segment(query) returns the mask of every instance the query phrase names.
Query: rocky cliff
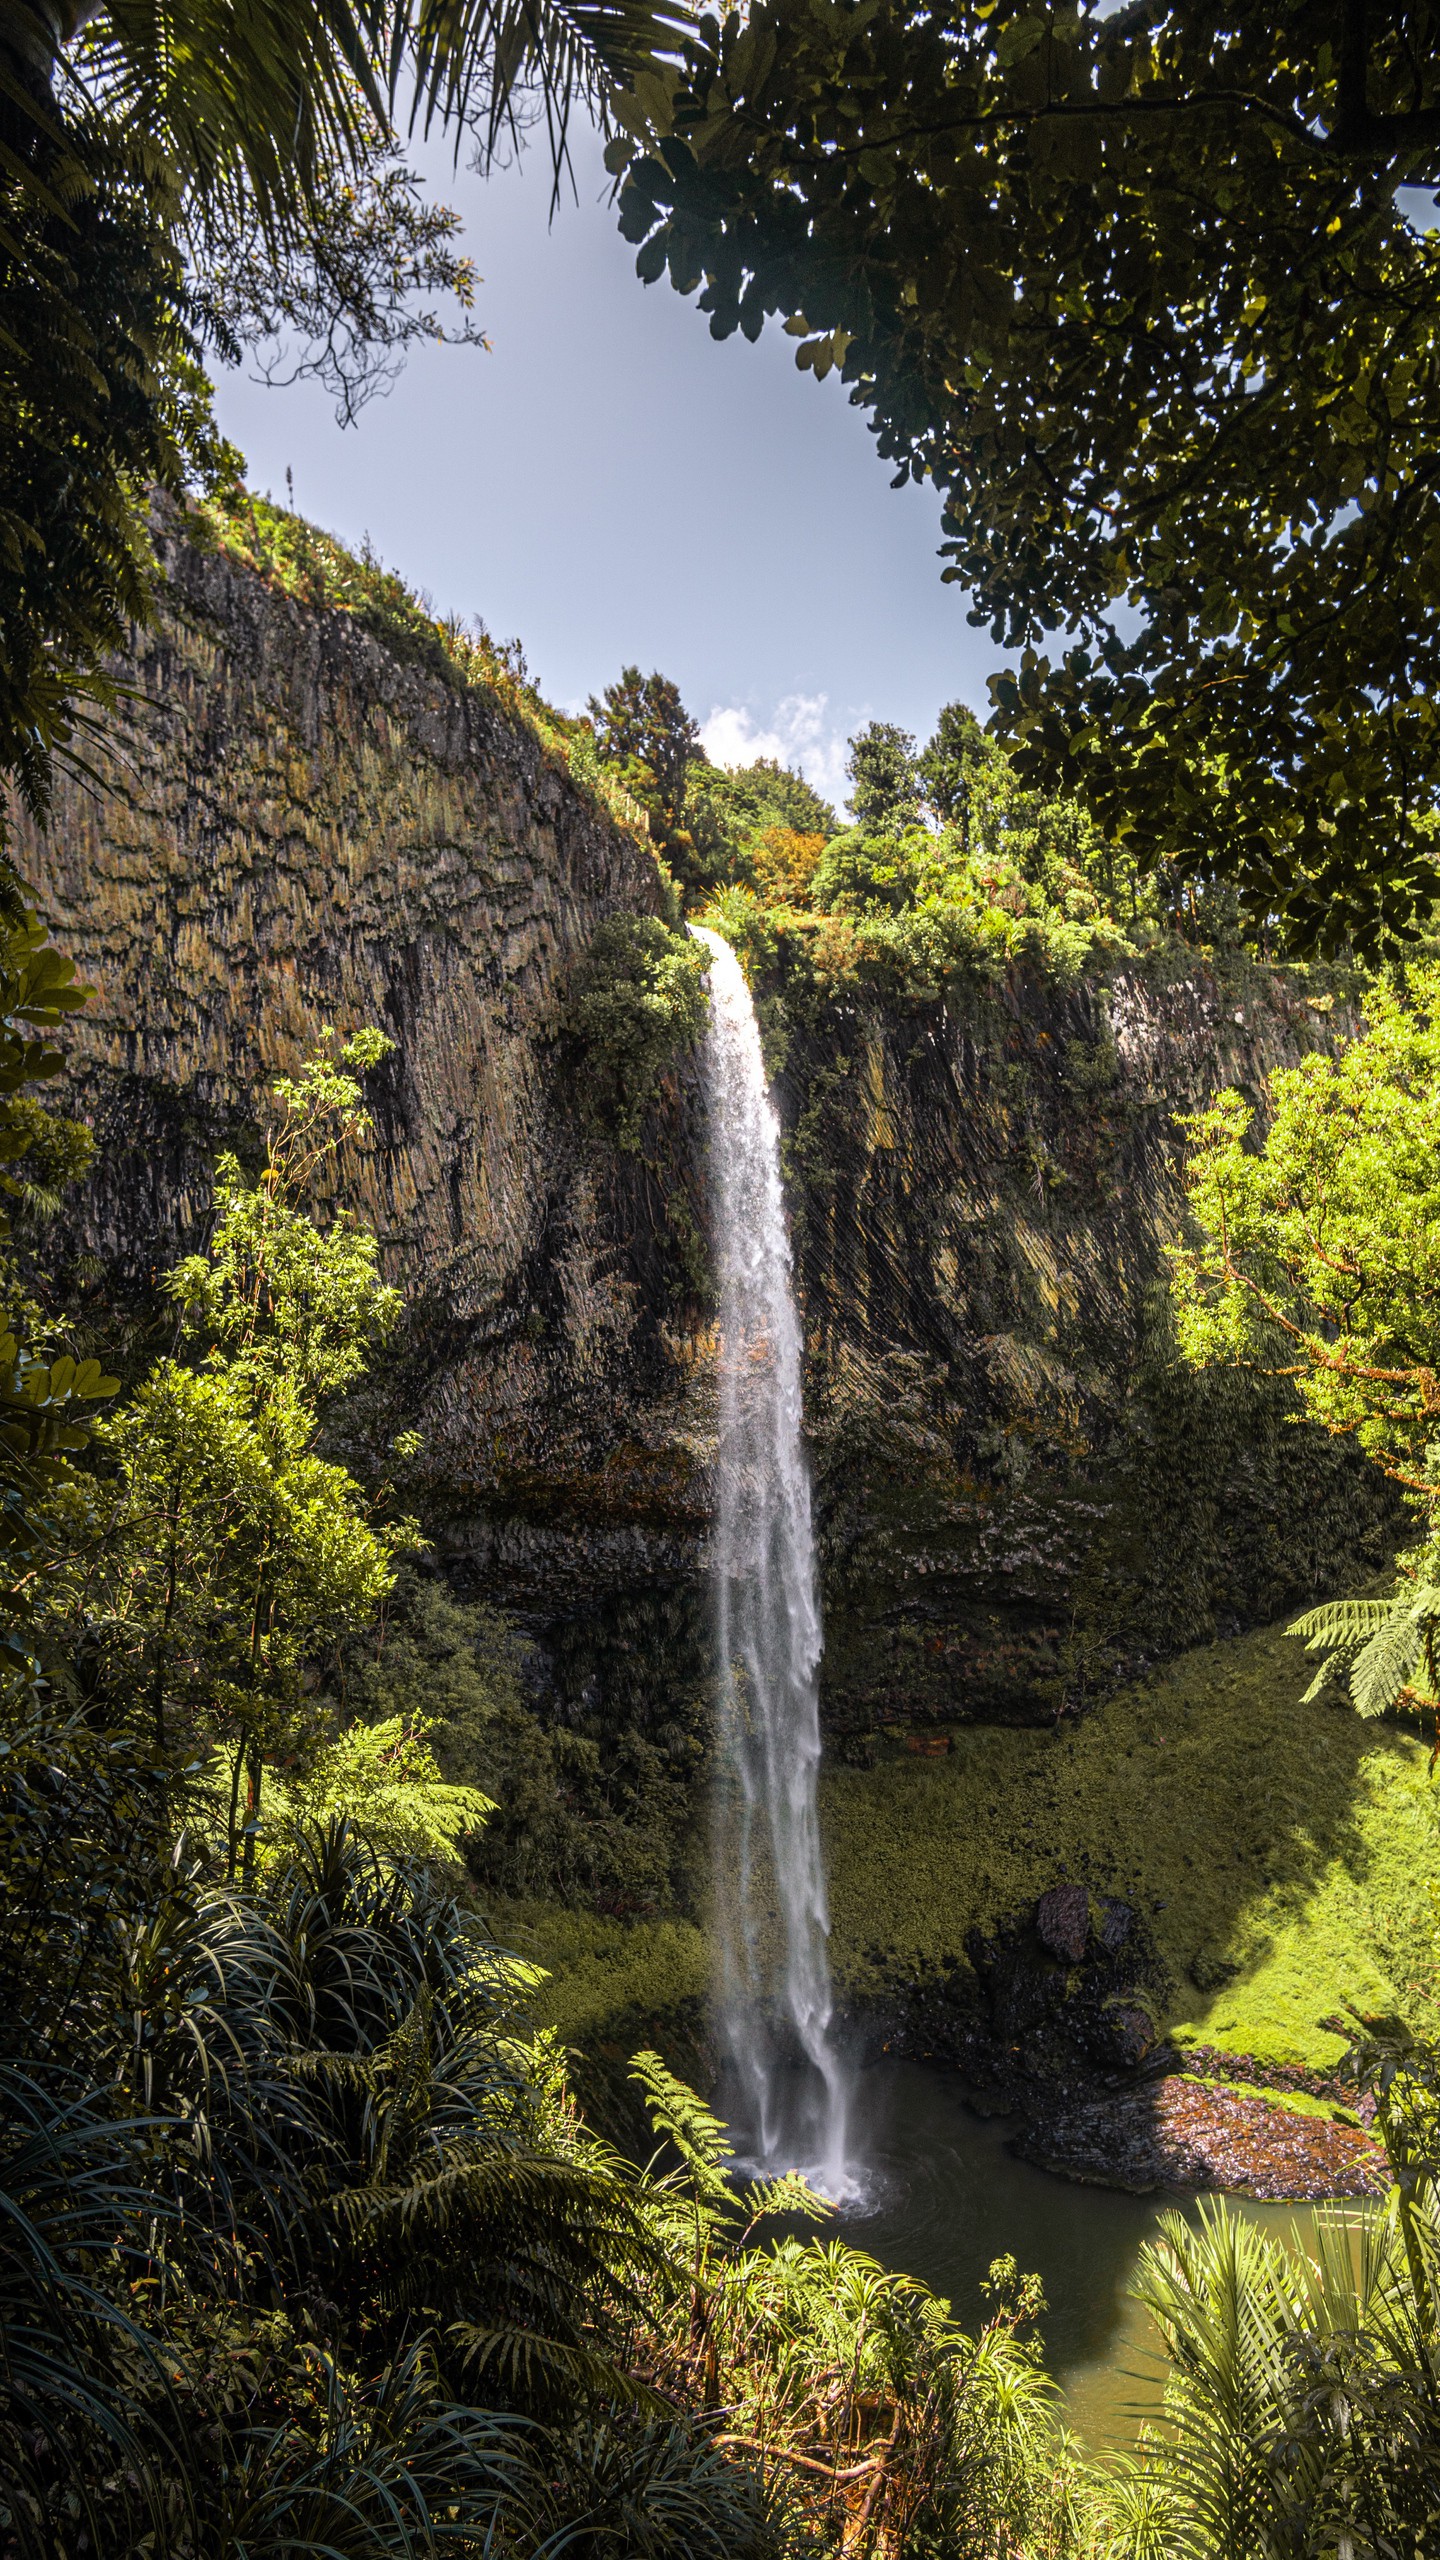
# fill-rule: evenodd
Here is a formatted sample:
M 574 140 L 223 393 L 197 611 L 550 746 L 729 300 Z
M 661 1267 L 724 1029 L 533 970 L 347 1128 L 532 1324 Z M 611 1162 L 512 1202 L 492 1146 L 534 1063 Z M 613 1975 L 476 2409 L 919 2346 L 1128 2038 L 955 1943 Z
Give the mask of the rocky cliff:
M 826 1582 L 828 1705 L 840 1726 L 956 1715 L 1043 1717 L 1184 1646 L 1258 1622 L 1382 1559 L 1393 1516 L 1383 1485 L 1349 1450 L 1294 1420 L 1288 1393 L 1232 1375 L 1193 1376 L 1173 1360 L 1164 1252 L 1180 1220 L 1181 1115 L 1234 1084 L 1263 1111 L 1267 1075 L 1335 1034 L 1336 996 L 1307 975 L 1169 949 L 1070 982 L 1034 971 L 952 987 L 943 1002 L 852 992 L 800 1007 L 782 1074 L 799 1266 L 807 1315 Z
M 654 1594 L 672 1626 L 657 1678 L 696 1674 L 711 1418 L 703 1259 L 703 1123 L 692 1063 L 678 1063 L 633 1155 L 596 1133 L 564 1022 L 572 971 L 608 915 L 659 910 L 655 862 L 493 690 L 399 660 L 350 614 L 308 606 L 168 525 L 164 613 L 137 642 L 97 793 L 73 784 L 23 854 L 41 909 L 100 991 L 76 1040 L 70 1104 L 96 1125 L 101 1158 L 67 1242 L 103 1317 L 144 1327 L 156 1273 L 193 1237 L 217 1146 L 253 1147 L 264 1084 L 326 1023 L 380 1022 L 400 1045 L 378 1085 L 376 1138 L 344 1180 L 411 1304 L 405 1336 L 350 1430 L 375 1445 L 403 1421 L 425 1436 L 418 1492 L 455 1574 L 553 1627 Z M 807 1328 L 829 1612 L 831 1716 L 853 1735 L 895 1716 L 1049 1715 L 1117 1665 L 1277 1607 L 1377 1552 L 1385 1521 L 1357 1470 L 1267 1406 L 1177 1381 L 1166 1355 L 1160 1249 L 1176 1215 L 1177 1113 L 1225 1079 L 1250 1085 L 1325 1032 L 1325 1021 L 1279 972 L 1134 962 L 1073 986 L 1013 975 L 925 1002 L 844 990 L 786 1013 L 781 1091 Z
M 695 1486 L 692 1368 L 666 1349 L 673 1246 L 654 1174 L 594 1142 L 577 1107 L 561 1025 L 569 973 L 607 915 L 659 908 L 656 863 L 493 693 L 399 661 L 349 614 L 309 609 L 169 523 L 160 532 L 167 586 L 157 627 L 138 636 L 99 792 L 63 786 L 50 827 L 22 846 L 22 863 L 53 931 L 99 990 L 76 1040 L 69 1106 L 94 1123 L 101 1153 L 68 1239 L 101 1302 L 143 1320 L 155 1274 L 194 1239 L 217 1146 L 253 1147 L 266 1084 L 326 1025 L 381 1024 L 399 1049 L 375 1083 L 376 1140 L 342 1175 L 347 1196 L 381 1239 L 385 1269 L 410 1299 L 409 1322 L 364 1427 L 413 1421 L 425 1437 L 418 1494 L 477 1571 L 527 1600 L 681 1568 L 703 1534 L 704 1492 Z

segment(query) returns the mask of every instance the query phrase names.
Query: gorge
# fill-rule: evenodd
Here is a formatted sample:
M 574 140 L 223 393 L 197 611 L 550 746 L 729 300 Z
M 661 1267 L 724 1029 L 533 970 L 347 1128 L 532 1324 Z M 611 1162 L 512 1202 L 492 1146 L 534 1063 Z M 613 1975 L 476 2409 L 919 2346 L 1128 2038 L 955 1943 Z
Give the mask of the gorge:
M 0 2560 L 1421 2560 L 1440 2551 L 1440 536 L 1434 327 L 1440 20 L 1429 8 L 959 5 L 470 7 L 0 1 Z M 442 596 L 295 510 L 295 486 Z
M 1389 1495 L 1349 1446 L 1299 1422 L 1275 1387 L 1174 1364 L 1163 1260 L 1179 1214 L 1179 1115 L 1326 1045 L 1353 1016 L 1346 977 L 1162 939 L 1074 962 L 1034 947 L 924 980 L 846 957 L 843 915 L 777 931 L 744 955 L 777 1112 L 800 1316 L 781 1395 L 795 1430 L 802 1386 L 825 1650 L 818 1687 L 804 1591 L 788 1680 L 806 1757 L 823 1745 L 817 1812 L 830 1863 L 836 2042 L 827 2022 L 809 1799 L 776 1839 L 798 1958 L 785 1995 L 823 2087 L 836 2048 L 956 2062 L 1022 2125 L 1034 2158 L 1147 2186 L 1245 2183 L 1220 2157 L 1260 2087 L 1269 2145 L 1303 2119 L 1345 2149 L 1331 2076 L 1343 2039 L 1316 2024 L 1349 1996 L 1380 2005 L 1424 1970 L 1430 1850 L 1419 1851 L 1423 1752 L 1405 1736 L 1304 1715 L 1273 1620 L 1381 1565 L 1395 1532 Z M 337 1177 L 407 1302 L 384 1362 L 337 1417 L 334 1445 L 369 1472 L 413 1429 L 402 1488 L 432 1544 L 415 1645 L 451 1602 L 519 1647 L 478 1777 L 502 1801 L 475 1868 L 497 1928 L 551 1974 L 545 1997 L 597 2121 L 634 2141 L 628 2056 L 654 2043 L 698 2079 L 712 2071 L 704 1844 L 713 1674 L 707 1577 L 744 1526 L 723 1466 L 725 1254 L 745 1226 L 707 1175 L 704 1070 L 692 1040 L 677 1038 L 646 1082 L 606 1024 L 633 1032 L 632 955 L 684 942 L 652 847 L 569 731 L 500 670 L 467 674 L 422 619 L 366 617 L 319 555 L 284 574 L 247 527 L 163 518 L 164 614 L 137 642 L 102 798 L 70 781 L 22 857 L 45 918 L 99 992 L 75 1033 L 64 1098 L 96 1131 L 98 1163 L 53 1233 L 61 1280 L 131 1373 L 161 1336 L 155 1277 L 198 1238 L 218 1148 L 255 1162 L 257 1098 L 325 1024 L 381 1024 L 398 1045 L 373 1079 L 374 1134 L 343 1153 Z M 793 1444 L 782 1469 L 792 1571 L 805 1501 Z M 1165 2114 L 1173 2091 L 1214 2120 L 1199 2148 Z M 841 2159 L 834 2132 L 780 2147 Z M 758 1641 L 737 1614 L 720 1656 Z

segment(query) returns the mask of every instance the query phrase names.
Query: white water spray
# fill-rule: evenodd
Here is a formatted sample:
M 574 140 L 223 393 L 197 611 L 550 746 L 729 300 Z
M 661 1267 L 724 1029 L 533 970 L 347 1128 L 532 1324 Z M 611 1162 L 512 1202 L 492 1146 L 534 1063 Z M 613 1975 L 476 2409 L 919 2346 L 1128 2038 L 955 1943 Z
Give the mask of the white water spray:
M 818 1821 L 819 1738 L 817 1676 L 822 1646 L 809 1480 L 802 1445 L 802 1356 L 780 1170 L 778 1121 L 769 1096 L 754 1005 L 735 954 L 718 933 L 693 927 L 710 954 L 708 1023 L 704 1051 L 720 1307 L 718 1494 L 714 1566 L 722 1769 L 716 1795 L 716 1903 L 721 1952 L 721 2023 L 748 2133 L 764 2171 L 801 2166 L 820 2190 L 838 2200 L 848 2194 L 845 2076 L 832 2046 L 827 1902 Z

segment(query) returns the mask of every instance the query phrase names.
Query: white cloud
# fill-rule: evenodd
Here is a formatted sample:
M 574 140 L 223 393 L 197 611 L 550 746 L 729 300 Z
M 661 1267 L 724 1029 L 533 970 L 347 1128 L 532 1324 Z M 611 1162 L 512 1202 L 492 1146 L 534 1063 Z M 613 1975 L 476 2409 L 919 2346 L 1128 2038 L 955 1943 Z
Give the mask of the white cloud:
M 777 702 L 767 726 L 759 722 L 749 707 L 743 705 L 717 706 L 701 726 L 701 744 L 713 763 L 732 768 L 767 758 L 800 770 L 818 791 L 838 807 L 844 804 L 846 792 L 845 766 L 848 738 L 870 715 L 862 710 L 842 725 L 829 718 L 829 696 L 794 694 Z

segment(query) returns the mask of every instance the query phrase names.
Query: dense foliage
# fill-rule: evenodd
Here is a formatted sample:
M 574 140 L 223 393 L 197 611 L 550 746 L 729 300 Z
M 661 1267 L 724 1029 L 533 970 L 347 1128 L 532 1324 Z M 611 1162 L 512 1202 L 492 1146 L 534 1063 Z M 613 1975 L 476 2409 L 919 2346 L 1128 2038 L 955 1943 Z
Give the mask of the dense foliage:
M 835 814 L 800 774 L 767 759 L 733 770 L 713 765 L 701 747 L 699 726 L 685 707 L 676 684 L 656 671 L 646 677 L 633 665 L 588 704 L 598 754 L 619 772 L 648 820 L 650 834 L 669 870 L 692 901 L 719 884 L 738 879 L 753 882 L 765 868 L 774 838 L 798 833 L 823 837 L 835 831 Z
M 1130 956 L 1170 935 L 1234 942 L 1234 910 L 1223 896 L 1197 899 L 1166 869 L 1150 879 L 1101 835 L 1081 805 L 1027 788 L 1007 750 L 986 736 L 964 705 L 947 705 L 925 750 L 891 724 L 874 723 L 851 741 L 852 825 L 823 834 L 773 828 L 756 837 L 702 912 L 740 951 L 752 973 L 778 974 L 793 1006 L 805 985 L 820 991 L 858 984 L 923 998 L 936 996 L 953 978 L 984 984 L 1025 958 L 1069 981 L 1089 963 Z
M 33 807 L 44 807 L 53 753 L 70 747 L 90 705 L 110 698 L 102 663 L 145 607 L 150 562 L 146 515 L 149 487 L 211 476 L 219 455 L 208 425 L 208 388 L 191 357 L 185 332 L 182 264 L 171 234 L 177 206 L 172 179 L 151 144 L 85 108 L 63 128 L 34 129 L 22 185 L 12 172 L 17 108 L 0 90 L 0 594 L 0 777 L 13 776 Z
M 639 2074 L 666 2156 L 640 2173 L 587 2133 L 523 2004 L 528 1981 L 456 1891 L 455 1846 L 490 1810 L 472 1777 L 497 1728 L 506 1778 L 524 1720 L 504 1629 L 413 1590 L 385 1647 L 362 1642 L 416 1533 L 319 1448 L 323 1420 L 395 1317 L 367 1238 L 333 1204 L 336 1169 L 367 1133 L 358 1077 L 383 1065 L 387 1042 L 362 1033 L 277 1082 L 266 1158 L 255 1180 L 223 1162 L 210 1244 L 171 1275 L 181 1340 L 86 1440 L 76 1400 L 113 1398 L 117 1381 L 49 1357 L 11 1261 L 6 1467 L 11 1647 L 0 1690 L 0 2266 L 7 2353 L 0 2385 L 0 2521 L 15 2552 L 262 2556 L 303 2547 L 361 2560 L 451 2549 L 500 2555 L 643 2549 L 659 2560 L 784 2560 L 814 2547 L 990 2549 L 996 2533 L 1057 2511 L 1047 2389 L 1008 2299 L 975 2341 L 920 2287 L 820 2243 L 756 2244 L 757 2219 L 814 2204 L 795 2186 L 748 2196 L 731 2186 L 720 2128 L 653 2056 Z M 52 1033 L 84 992 L 28 919 L 9 939 L 3 1115 L 12 1196 L 37 1150 L 53 1177 L 84 1154 L 23 1090 L 61 1060 Z
M 1147 879 L 1133 858 L 1103 837 L 1080 803 L 1027 789 L 1010 754 L 988 737 L 965 704 L 947 705 L 925 749 L 893 724 L 874 722 L 850 741 L 851 825 L 845 826 L 804 776 L 766 759 L 735 769 L 711 764 L 674 683 L 631 667 L 590 706 L 599 756 L 622 773 L 690 910 L 726 934 L 754 972 L 773 967 L 828 985 L 860 980 L 932 994 L 954 973 L 991 977 L 1028 953 L 1070 978 L 1094 955 L 1125 956 L 1170 931 L 1194 941 L 1236 938 L 1234 900 L 1187 889 L 1169 864 Z
M 1189 1124 L 1188 1190 L 1200 1240 L 1176 1254 L 1175 1276 L 1184 1347 L 1193 1359 L 1242 1360 L 1293 1372 L 1309 1412 L 1332 1430 L 1355 1433 L 1364 1449 L 1414 1491 L 1427 1491 L 1426 1458 L 1440 1418 L 1437 1390 L 1436 1279 L 1440 1262 L 1440 969 L 1427 961 L 1400 988 L 1376 987 L 1366 999 L 1367 1030 L 1332 1054 L 1319 1050 L 1272 1079 L 1262 1143 L 1249 1144 L 1255 1113 L 1237 1093 L 1225 1093 Z
M 1030 787 L 1079 792 L 1104 829 L 1140 859 L 1235 882 L 1254 917 L 1280 911 L 1300 948 L 1410 926 L 1436 893 L 1432 836 L 1440 751 L 1435 715 L 1435 235 L 1411 226 L 1395 189 L 1437 177 L 1439 22 L 1429 1 L 1294 0 L 1271 10 L 962 0 L 938 12 L 913 0 L 771 1 L 701 18 L 678 72 L 639 83 L 610 156 L 642 279 L 668 274 L 722 337 L 780 315 L 817 378 L 837 367 L 898 477 L 931 478 L 943 499 L 947 574 L 971 596 L 970 618 L 1023 654 L 994 680 L 997 711 Z
M 904 13 L 770 10 L 698 29 L 678 88 L 653 67 L 680 14 L 609 0 L 546 7 L 48 8 L 3 0 L 0 15 L 0 767 L 40 807 L 130 620 L 147 610 L 151 489 L 207 488 L 196 524 L 312 604 L 336 604 L 443 684 L 483 684 L 655 845 L 750 958 L 822 997 L 866 983 L 919 999 L 1030 957 L 1061 978 L 1177 930 L 1202 943 L 1234 929 L 1225 897 L 1179 893 L 1176 871 L 1225 871 L 1311 936 L 1404 921 L 1428 889 L 1428 353 L 1420 302 L 1429 262 L 1371 184 L 1427 165 L 1428 53 L 1406 97 L 1397 29 L 1429 46 L 1429 16 L 1345 17 L 1338 57 L 1234 35 L 1225 68 L 1290 99 L 1278 221 L 1247 91 L 1230 155 L 1211 141 L 1214 27 L 1195 12 L 976 10 L 968 40 Z M 1378 2020 L 1351 2065 L 1376 2098 L 1396 2190 L 1358 2256 L 1328 2241 L 1311 2269 L 1226 2223 L 1171 2231 L 1144 2278 L 1175 2369 L 1165 2423 L 1131 2466 L 1088 2472 L 1060 2437 L 1032 2326 L 1039 2290 L 1001 2260 L 978 2336 L 921 2285 L 805 2229 L 825 2213 L 794 2179 L 747 2188 L 706 2105 L 649 2051 L 631 2070 L 658 2149 L 643 2169 L 598 2139 L 475 1902 L 476 1880 L 643 1911 L 673 1892 L 704 1716 L 680 1695 L 601 1734 L 536 1712 L 515 1629 L 425 1574 L 392 1483 L 334 1456 L 339 1411 L 399 1317 L 375 1244 L 337 1204 L 390 1043 L 362 1030 L 278 1079 L 259 1168 L 221 1158 L 204 1245 L 167 1276 L 173 1343 L 127 1386 L 73 1350 L 56 1290 L 37 1284 L 46 1211 L 89 1162 L 89 1135 L 35 1100 L 83 991 L 33 916 L 7 906 L 0 955 L 0 2538 L 17 2559 L 648 2555 L 650 2560 L 1063 2560 L 1423 2550 L 1438 2507 L 1436 2052 Z M 750 328 L 807 271 L 807 361 L 850 367 L 893 456 L 948 486 L 957 567 L 1004 626 L 1072 619 L 1097 656 L 1027 670 L 1007 701 L 1018 757 L 949 705 L 927 747 L 880 723 L 852 742 L 852 826 L 774 764 L 720 773 L 669 681 L 628 667 L 585 724 L 549 712 L 515 652 L 446 624 L 378 566 L 245 495 L 211 428 L 191 330 L 227 351 L 290 329 L 346 409 L 422 325 L 416 290 L 469 288 L 447 215 L 422 215 L 390 124 L 402 89 L 491 148 L 538 82 L 558 161 L 571 100 L 615 89 L 626 124 L 665 143 L 626 188 L 626 224 L 682 282 L 720 239 L 711 309 Z M 1440 984 L 1421 979 L 1345 1057 L 1294 1083 L 1258 1156 L 1227 1102 L 1197 1127 L 1198 1248 L 1180 1261 L 1190 1353 L 1292 1368 L 1319 1417 L 1374 1449 L 1422 1503 L 1431 1540 L 1378 1615 L 1308 1621 L 1365 1706 L 1439 1701 L 1427 1241 Z M 662 879 L 663 915 L 614 918 L 579 960 L 559 1038 L 597 1125 L 630 1152 L 703 1014 L 703 962 Z M 1152 324 L 1074 389 L 1120 284 Z M 1096 118 L 1140 106 L 1172 116 L 1120 164 Z M 1133 271 L 1183 178 L 1201 212 Z M 765 130 L 729 151 L 753 81 L 769 83 Z M 1241 303 L 1212 253 L 1238 224 L 1247 262 Z M 1011 289 L 1080 257 L 1079 295 Z M 894 123 L 916 91 L 947 103 L 922 135 Z M 977 163 L 998 294 L 974 258 Z M 837 66 L 863 103 L 836 155 Z M 762 280 L 744 262 L 773 219 L 781 263 Z M 1036 784 L 1058 768 L 1106 818 Z M 1106 620 L 1117 596 L 1142 607 L 1134 641 Z
M 591 696 L 587 706 L 601 757 L 620 766 L 628 785 L 647 809 L 653 834 L 674 867 L 694 849 L 684 829 L 688 776 L 699 751 L 699 727 L 685 709 L 676 685 L 657 671 L 646 677 L 632 664 L 599 697 Z
M 1391 1598 L 1337 1601 L 1308 1614 L 1295 1628 L 1325 1660 L 1314 1694 L 1343 1670 L 1360 1713 L 1379 1714 L 1401 1701 L 1440 1718 L 1440 1496 L 1435 1287 L 1440 1195 L 1440 969 L 1426 961 L 1401 988 L 1378 987 L 1367 1000 L 1368 1029 L 1334 1056 L 1318 1052 L 1272 1081 L 1270 1122 L 1260 1147 L 1249 1144 L 1253 1110 L 1237 1093 L 1222 1094 L 1191 1125 L 1187 1185 L 1198 1238 L 1173 1256 L 1181 1345 L 1193 1363 L 1238 1363 L 1293 1377 L 1304 1408 L 1332 1432 L 1352 1436 L 1404 1489 L 1425 1527 L 1422 1542 L 1401 1559 L 1400 1583 Z
M 703 1023 L 705 959 L 700 944 L 658 917 L 615 915 L 599 928 L 577 972 L 569 1013 L 569 1030 L 580 1054 L 582 1107 L 625 1150 L 638 1149 L 644 1119 L 677 1052 L 694 1045 Z

